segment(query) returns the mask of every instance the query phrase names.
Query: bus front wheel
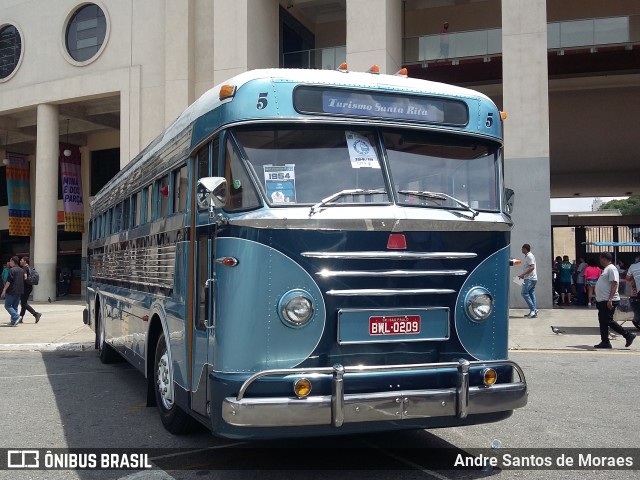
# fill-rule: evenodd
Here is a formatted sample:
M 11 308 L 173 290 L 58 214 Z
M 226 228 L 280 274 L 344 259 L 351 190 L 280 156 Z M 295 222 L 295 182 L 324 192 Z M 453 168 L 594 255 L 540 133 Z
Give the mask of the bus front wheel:
M 105 326 L 103 321 L 102 321 L 99 308 L 97 306 L 96 311 L 96 340 L 100 361 L 105 364 L 114 363 L 121 359 L 120 355 L 106 342 Z
M 164 334 L 161 334 L 158 340 L 155 354 L 154 371 L 154 387 L 157 407 L 164 427 L 170 432 L 174 434 L 181 434 L 186 433 L 192 429 L 193 421 L 190 416 L 179 407 L 175 402 L 173 378 L 173 370 L 168 353 Z

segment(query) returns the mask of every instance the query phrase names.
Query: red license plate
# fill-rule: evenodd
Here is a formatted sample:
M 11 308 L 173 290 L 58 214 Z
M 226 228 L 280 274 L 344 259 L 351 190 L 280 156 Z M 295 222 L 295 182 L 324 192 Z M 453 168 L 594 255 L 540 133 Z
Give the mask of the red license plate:
M 421 323 L 421 317 L 418 315 L 411 315 L 407 316 L 373 316 L 369 317 L 369 336 L 380 335 L 396 335 L 415 334 L 420 333 Z

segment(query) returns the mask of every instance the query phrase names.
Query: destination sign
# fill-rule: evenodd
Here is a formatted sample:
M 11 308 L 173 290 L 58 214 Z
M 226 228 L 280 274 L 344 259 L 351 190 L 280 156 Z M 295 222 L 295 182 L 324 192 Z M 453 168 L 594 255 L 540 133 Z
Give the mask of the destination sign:
M 296 88 L 294 95 L 294 106 L 300 113 L 329 114 L 349 116 L 397 119 L 429 123 L 462 126 L 468 124 L 468 111 L 465 102 L 458 100 L 423 96 L 399 94 L 393 94 L 333 88 L 305 87 Z

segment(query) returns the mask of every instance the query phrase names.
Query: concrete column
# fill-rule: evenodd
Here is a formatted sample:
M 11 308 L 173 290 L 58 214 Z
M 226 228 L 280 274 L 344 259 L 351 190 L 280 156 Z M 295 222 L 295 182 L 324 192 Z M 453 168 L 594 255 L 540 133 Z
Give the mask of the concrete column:
M 536 292 L 539 308 L 552 308 L 551 281 L 551 259 L 552 253 L 550 215 L 549 101 L 548 90 L 546 0 L 502 0 L 503 102 L 503 107 L 508 116 L 505 122 L 505 184 L 516 192 L 513 218 L 515 225 L 512 235 L 511 257 L 523 259 L 521 248 L 523 243 L 529 243 L 536 258 L 538 281 Z M 511 306 L 525 308 L 525 303 L 520 294 L 520 289 L 512 284 L 510 299 Z M 513 269 L 514 275 L 521 269 L 517 267 Z
M 381 73 L 393 74 L 401 68 L 402 60 L 402 2 L 398 0 L 347 0 L 346 5 L 347 30 L 346 35 L 346 51 L 347 63 L 350 70 L 359 71 L 366 71 L 374 64 L 378 64 Z
M 214 84 L 218 84 L 233 76 L 251 69 L 262 68 L 277 68 L 279 64 L 279 0 L 236 0 L 232 2 L 222 1 L 214 1 Z
M 82 236 L 81 278 L 81 295 L 83 299 L 86 298 L 87 264 L 87 251 L 88 241 L 90 233 L 89 229 L 90 207 L 90 150 L 86 147 L 80 147 L 81 157 L 81 176 L 83 191 L 84 219 L 84 232 Z
M 181 114 L 184 109 L 194 101 L 195 64 L 194 59 L 194 33 L 193 20 L 195 6 L 191 0 L 165 0 L 165 113 L 165 125 L 169 125 Z
M 49 297 L 53 302 L 56 297 L 57 232 L 58 180 L 59 133 L 58 120 L 58 106 L 48 104 L 39 104 L 37 108 L 37 135 L 35 168 L 36 172 L 36 181 L 34 217 L 34 246 L 33 263 L 40 275 L 40 281 L 38 286 L 34 288 L 34 301 L 46 301 Z

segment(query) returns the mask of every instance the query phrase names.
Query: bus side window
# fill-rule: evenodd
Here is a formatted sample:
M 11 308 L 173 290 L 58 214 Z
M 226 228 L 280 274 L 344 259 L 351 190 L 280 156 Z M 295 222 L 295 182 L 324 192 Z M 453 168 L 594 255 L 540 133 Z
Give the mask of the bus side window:
M 122 204 L 119 204 L 114 207 L 113 211 L 112 222 L 112 233 L 118 233 L 120 230 L 121 214 L 122 208 Z
M 219 176 L 219 145 L 220 147 L 219 137 L 215 137 L 212 141 L 203 146 L 197 153 L 197 173 L 196 178 L 198 179 L 206 177 L 214 177 Z
M 141 201 L 141 192 L 138 192 L 132 196 L 131 201 L 132 202 L 131 207 L 132 225 L 132 229 L 140 225 Z
M 122 230 L 125 231 L 131 228 L 130 222 L 131 202 L 130 196 L 123 201 L 122 212 Z
M 158 213 L 158 218 L 165 218 L 169 212 L 168 207 L 169 209 L 169 176 L 167 175 L 157 181 L 158 189 L 157 191 L 158 195 L 158 202 L 159 206 Z
M 184 166 L 174 172 L 174 212 L 185 212 L 187 204 L 188 180 L 188 170 L 186 166 Z
M 242 163 L 239 155 L 237 151 L 230 140 L 227 139 L 225 157 L 225 177 L 227 180 L 227 201 L 226 210 L 245 210 L 260 207 L 261 203 L 253 184 Z
M 148 223 L 152 221 L 153 217 L 153 185 L 149 185 L 146 189 L 146 213 L 145 222 Z
M 209 171 L 209 155 L 211 144 L 207 142 L 199 151 L 197 155 L 197 179 L 198 179 L 210 176 Z

